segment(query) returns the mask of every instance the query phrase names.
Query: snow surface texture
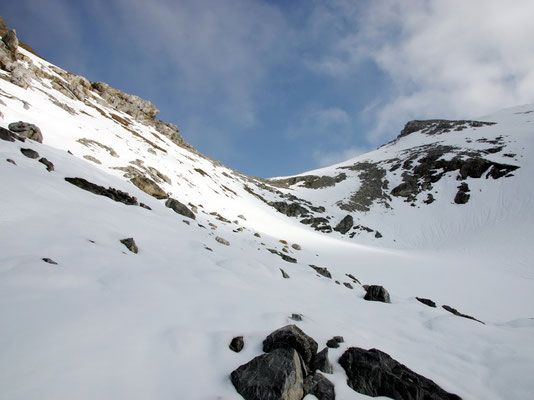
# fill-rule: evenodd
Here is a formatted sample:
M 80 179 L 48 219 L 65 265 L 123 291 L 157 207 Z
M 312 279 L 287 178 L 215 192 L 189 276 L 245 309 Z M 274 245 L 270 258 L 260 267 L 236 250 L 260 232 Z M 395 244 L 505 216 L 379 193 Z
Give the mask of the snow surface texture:
M 44 77 L 24 89 L 0 78 L 0 127 L 19 120 L 36 124 L 44 134 L 43 144 L 0 141 L 0 184 L 3 192 L 0 213 L 0 398 L 5 399 L 240 399 L 229 379 L 230 372 L 261 353 L 263 339 L 272 331 L 294 321 L 288 318 L 295 312 L 304 317 L 297 325 L 318 342 L 320 350 L 336 334 L 346 339 L 340 348 L 329 350 L 335 373 L 330 376 L 339 399 L 365 399 L 347 386 L 345 373 L 336 361 L 347 347 L 377 348 L 464 399 L 531 399 L 534 392 L 534 302 L 533 189 L 530 181 L 533 173 L 534 104 L 505 110 L 482 119 L 498 123 L 432 137 L 416 131 L 374 152 L 335 166 L 305 174 L 337 176 L 338 168 L 367 160 L 377 162 L 399 156 L 404 150 L 438 141 L 455 147 L 489 147 L 476 139 L 505 136 L 507 153 L 516 154 L 505 162 L 520 166 L 513 177 L 498 179 L 466 179 L 473 196 L 466 205 L 452 203 L 458 184 L 455 173 L 435 184 L 436 202 L 427 205 L 418 197 L 413 207 L 401 198 L 392 198 L 389 209 L 376 202 L 368 212 L 352 212 L 354 219 L 383 233 L 384 242 L 317 232 L 267 205 L 264 201 L 279 201 L 281 193 L 308 200 L 339 219 L 348 214 L 335 205 L 359 187 L 358 173 L 345 169 L 348 178 L 334 187 L 316 190 L 297 187 L 274 190 L 267 183 L 249 178 L 159 135 L 150 127 L 102 102 L 97 105 L 64 96 Z M 196 221 L 182 216 L 134 186 L 121 168 L 130 166 L 154 177 L 161 176 L 158 183 L 168 194 L 196 211 Z M 84 191 L 66 182 L 64 177 L 80 177 L 96 184 L 125 191 L 153 210 L 127 205 Z M 381 284 L 390 292 L 392 304 L 363 301 L 364 289 L 345 275 L 352 274 L 363 284 Z M 20 49 L 29 63 L 61 79 L 50 64 Z M 55 164 L 55 171 L 21 153 L 20 148 L 31 148 Z M 484 321 L 486 325 L 450 314 L 439 306 L 446 304 Z M 232 337 L 244 335 L 245 347 L 239 354 L 227 349 Z M 139 246 L 138 254 L 131 253 L 119 240 L 132 237 Z M 418 302 L 416 296 L 430 298 L 439 305 L 435 310 Z M 319 275 L 309 264 L 328 268 L 333 279 Z M 268 248 L 296 259 L 296 263 L 287 262 Z M 401 177 L 388 172 L 392 189 Z M 111 113 L 129 121 L 128 130 Z M 496 162 L 504 162 L 502 154 L 492 154 Z M 220 243 L 215 237 L 227 239 L 229 246 Z M 283 279 L 280 267 L 291 277 Z M 57 265 L 42 261 L 50 257 Z

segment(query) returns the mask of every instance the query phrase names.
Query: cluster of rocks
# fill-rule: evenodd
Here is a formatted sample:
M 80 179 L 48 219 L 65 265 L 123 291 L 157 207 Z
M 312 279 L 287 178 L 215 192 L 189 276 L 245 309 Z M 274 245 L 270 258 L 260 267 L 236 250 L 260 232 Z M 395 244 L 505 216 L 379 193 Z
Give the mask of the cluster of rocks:
M 398 139 L 406 136 L 412 133 L 420 131 L 424 134 L 432 136 L 433 135 L 439 135 L 453 131 L 461 131 L 468 128 L 472 128 L 495 125 L 495 122 L 491 122 L 467 120 L 447 120 L 436 119 L 432 120 L 414 120 L 407 122 L 405 126 L 397 138 Z
M 318 343 L 295 325 L 289 325 L 270 333 L 263 342 L 263 354 L 242 365 L 231 373 L 230 378 L 237 392 L 246 400 L 301 400 L 310 393 L 320 400 L 335 400 L 335 389 L 333 383 L 323 374 L 333 374 L 333 368 L 328 356 L 328 347 L 336 348 L 345 341 L 339 335 L 328 341 L 329 346 L 318 352 Z M 351 347 L 344 352 L 338 362 L 347 374 L 347 385 L 357 392 L 371 396 L 386 396 L 400 400 L 428 399 L 433 400 L 460 400 L 459 396 L 446 392 L 431 380 L 414 372 L 378 349 L 365 350 L 355 347 Z M 243 335 L 234 338 L 229 346 L 232 351 L 240 352 L 244 345 Z
M 454 308 L 450 306 L 446 305 L 443 305 L 442 308 L 451 313 L 454 315 L 464 318 L 476 321 L 480 323 L 485 324 L 485 323 L 479 320 L 474 317 L 460 312 Z M 417 300 L 422 303 L 430 307 L 435 308 L 436 308 L 436 303 L 430 299 L 418 297 L 416 297 Z

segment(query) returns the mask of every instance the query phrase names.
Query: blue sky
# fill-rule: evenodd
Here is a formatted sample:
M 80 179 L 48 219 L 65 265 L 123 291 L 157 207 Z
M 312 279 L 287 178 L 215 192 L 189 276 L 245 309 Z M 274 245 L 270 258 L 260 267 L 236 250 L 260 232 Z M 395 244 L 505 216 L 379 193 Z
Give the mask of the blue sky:
M 431 118 L 474 118 L 505 107 L 534 102 L 534 2 L 529 0 L 371 0 L 279 0 L 85 0 L 4 0 L 0 5 L 0 13 L 21 39 L 50 61 L 67 70 L 113 86 L 151 101 L 162 111 L 157 118 L 177 124 L 184 138 L 202 152 L 245 174 L 264 177 L 289 175 L 339 162 L 379 146 L 395 137 L 407 120 Z

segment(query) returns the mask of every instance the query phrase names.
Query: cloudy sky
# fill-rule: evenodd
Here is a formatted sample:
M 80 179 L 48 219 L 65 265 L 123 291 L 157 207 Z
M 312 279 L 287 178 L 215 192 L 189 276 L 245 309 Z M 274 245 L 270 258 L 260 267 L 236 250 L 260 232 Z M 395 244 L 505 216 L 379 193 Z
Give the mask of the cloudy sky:
M 250 175 L 266 177 L 293 174 L 342 161 L 374 148 L 395 137 L 407 120 L 431 118 L 475 118 L 503 108 L 534 101 L 534 0 L 139 0 L 2 0 L 0 13 L 21 39 L 50 61 L 70 71 L 113 86 L 151 101 L 162 111 L 158 118 L 178 125 L 183 136 L 200 151 Z

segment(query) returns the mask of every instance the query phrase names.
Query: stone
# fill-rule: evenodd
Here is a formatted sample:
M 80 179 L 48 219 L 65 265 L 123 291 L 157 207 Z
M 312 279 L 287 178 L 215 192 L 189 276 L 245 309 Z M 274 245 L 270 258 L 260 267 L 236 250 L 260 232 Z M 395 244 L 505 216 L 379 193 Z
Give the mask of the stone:
M 332 374 L 333 372 L 333 367 L 329 360 L 328 355 L 328 347 L 326 347 L 316 354 L 312 362 L 312 366 L 311 370 L 314 371 L 319 370 L 325 373 Z
M 443 305 L 442 307 L 447 311 L 457 316 L 473 320 L 483 324 L 485 324 L 485 323 L 469 315 L 464 314 L 453 308 L 447 305 Z
M 299 328 L 295 325 L 288 325 L 271 333 L 263 342 L 263 351 L 268 353 L 276 349 L 283 348 L 295 349 L 300 355 L 308 369 L 311 365 L 311 361 L 317 352 L 318 346 L 317 342 L 312 338 L 307 335 Z
M 139 206 L 148 210 L 152 210 L 151 207 L 143 203 L 140 203 Z
M 280 257 L 285 261 L 291 263 L 297 263 L 297 259 L 294 258 L 290 256 L 283 254 L 279 253 Z
M 120 242 L 125 246 L 133 253 L 137 254 L 138 252 L 138 248 L 133 238 L 124 238 L 126 239 L 121 239 Z
M 319 274 L 330 279 L 333 277 L 326 267 L 320 267 L 313 265 L 308 265 L 313 269 Z
M 329 339 L 326 344 L 328 348 L 339 348 L 340 346 L 338 341 L 333 338 L 331 339 Z
M 194 220 L 196 219 L 196 215 L 184 204 L 175 199 L 171 198 L 170 198 L 165 202 L 165 206 L 172 209 L 174 211 L 179 214 L 192 219 Z
M 342 233 L 340 234 L 345 234 L 353 227 L 354 223 L 353 217 L 350 215 L 346 215 L 336 226 L 333 230 Z
M 230 242 L 225 239 L 221 237 L 217 236 L 215 239 L 217 242 L 226 246 L 230 246 Z
M 0 127 L 0 139 L 5 141 L 14 142 L 18 137 L 16 134 L 4 128 Z
M 20 149 L 21 153 L 25 156 L 32 159 L 36 159 L 39 157 L 39 153 L 38 152 L 28 148 L 24 148 Z
M 357 283 L 361 285 L 360 281 L 355 277 L 351 274 L 344 274 L 348 277 L 353 280 L 354 283 Z
M 57 265 L 59 264 L 53 260 L 49 258 L 42 258 L 42 262 L 43 261 L 50 264 Z
M 76 178 L 66 177 L 64 180 L 82 189 L 90 192 L 95 194 L 107 197 L 115 201 L 128 205 L 138 205 L 137 199 L 127 193 L 111 187 L 107 188 L 93 183 L 86 180 L 82 178 Z
M 30 86 L 31 78 L 29 71 L 27 69 L 20 65 L 16 65 L 14 69 L 11 72 L 10 82 L 13 84 L 18 86 L 24 89 L 26 89 Z
M 304 389 L 306 394 L 311 394 L 319 400 L 335 400 L 335 389 L 333 384 L 325 377 L 322 374 L 316 373 L 305 378 L 304 385 Z
M 302 314 L 294 313 L 289 317 L 291 320 L 298 321 L 302 321 Z
M 346 282 L 343 282 L 343 285 L 348 288 L 351 289 L 353 289 L 353 287 L 350 283 Z
M 372 301 L 377 301 L 387 303 L 391 303 L 390 298 L 390 296 L 388 292 L 384 287 L 377 285 L 371 285 L 365 290 L 367 290 L 366 294 L 364 297 L 365 300 Z
M 294 217 L 301 216 L 308 214 L 309 210 L 295 202 L 293 203 L 279 202 L 273 202 L 267 203 L 271 206 L 277 210 L 277 211 L 290 217 Z
M 131 179 L 131 182 L 141 190 L 146 193 L 158 199 L 165 199 L 169 197 L 165 191 L 158 185 L 155 182 L 148 178 L 143 176 L 136 176 Z
M 303 248 L 298 244 L 295 243 L 290 246 L 295 250 L 299 251 Z
M 278 348 L 267 354 L 260 355 L 249 362 L 239 367 L 231 373 L 231 381 L 239 394 L 246 400 L 301 400 L 304 396 L 304 380 L 306 373 L 302 360 L 299 354 L 295 349 L 289 348 Z
M 43 136 L 40 130 L 36 125 L 22 121 L 18 121 L 8 125 L 9 130 L 16 133 L 20 136 L 42 143 L 43 139 Z
M 244 345 L 244 341 L 243 336 L 238 336 L 233 338 L 229 346 L 230 349 L 235 352 L 238 353 L 243 349 Z
M 422 303 L 430 307 L 436 308 L 436 303 L 429 299 L 424 298 L 416 297 L 417 300 Z
M 289 279 L 290 277 L 281 267 L 280 270 L 284 279 Z
M 374 397 L 381 396 L 392 398 L 398 400 L 462 400 L 459 396 L 447 392 L 431 380 L 414 372 L 385 353 L 376 349 L 365 350 L 360 348 L 351 347 L 339 358 L 339 363 L 344 369 L 347 375 L 347 385 L 359 393 Z
M 15 161 L 11 159 L 6 159 L 6 161 L 16 166 L 17 165 Z
M 9 50 L 13 53 L 17 51 L 19 44 L 18 38 L 17 38 L 15 30 L 11 29 L 6 34 L 2 36 L 2 40 L 3 42 Z
M 54 171 L 54 164 L 45 158 L 43 157 L 44 158 L 40 158 L 38 161 L 46 166 L 48 172 L 50 172 Z

